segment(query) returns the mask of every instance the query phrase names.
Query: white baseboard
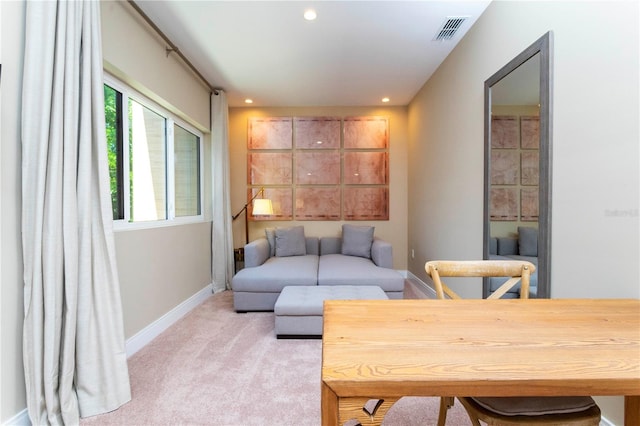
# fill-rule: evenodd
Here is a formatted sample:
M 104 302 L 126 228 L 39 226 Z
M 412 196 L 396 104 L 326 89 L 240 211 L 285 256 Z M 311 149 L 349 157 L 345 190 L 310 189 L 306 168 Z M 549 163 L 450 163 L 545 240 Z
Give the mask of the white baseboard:
M 212 286 L 209 285 L 204 288 L 174 308 L 133 336 L 126 340 L 126 349 L 127 357 L 130 357 L 184 316 L 197 306 L 203 302 L 208 298 L 212 296 Z
M 27 408 L 18 413 L 6 422 L 2 426 L 31 426 L 32 424 L 29 418 Z
M 605 417 L 601 417 L 600 426 L 616 426 L 615 424 L 611 422 L 607 419 Z
M 407 279 L 413 284 L 429 298 L 432 299 L 436 299 L 436 293 L 434 289 L 426 283 L 409 271 L 404 271 L 406 272 L 405 277 Z

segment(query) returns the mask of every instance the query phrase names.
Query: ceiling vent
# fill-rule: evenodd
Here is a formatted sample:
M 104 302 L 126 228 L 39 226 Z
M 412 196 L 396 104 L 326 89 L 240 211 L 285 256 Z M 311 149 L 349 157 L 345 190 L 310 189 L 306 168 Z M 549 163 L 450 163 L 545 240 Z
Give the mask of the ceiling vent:
M 469 16 L 459 16 L 457 17 L 448 17 L 439 30 L 434 40 L 436 41 L 451 40 L 463 24 L 468 17 Z

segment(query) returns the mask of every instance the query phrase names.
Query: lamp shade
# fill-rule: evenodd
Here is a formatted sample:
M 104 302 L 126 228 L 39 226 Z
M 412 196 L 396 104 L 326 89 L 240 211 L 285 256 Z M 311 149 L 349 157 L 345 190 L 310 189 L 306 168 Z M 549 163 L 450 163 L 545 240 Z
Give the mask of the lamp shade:
M 254 199 L 253 202 L 252 214 L 255 216 L 258 215 L 273 215 L 273 210 L 272 203 L 270 199 Z

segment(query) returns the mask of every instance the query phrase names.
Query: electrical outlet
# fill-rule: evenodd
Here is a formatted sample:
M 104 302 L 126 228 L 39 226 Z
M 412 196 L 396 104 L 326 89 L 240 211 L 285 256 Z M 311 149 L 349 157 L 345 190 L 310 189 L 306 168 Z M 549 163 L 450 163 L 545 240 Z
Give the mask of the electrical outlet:
M 415 259 L 415 253 L 414 249 L 411 249 L 411 258 L 414 259 Z

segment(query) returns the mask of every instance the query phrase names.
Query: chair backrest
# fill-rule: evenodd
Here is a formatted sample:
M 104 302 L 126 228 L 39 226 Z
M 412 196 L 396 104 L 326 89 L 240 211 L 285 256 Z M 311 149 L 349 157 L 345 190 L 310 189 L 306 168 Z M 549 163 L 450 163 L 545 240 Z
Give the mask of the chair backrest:
M 520 298 L 525 299 L 529 297 L 529 290 L 530 276 L 534 273 L 536 268 L 534 264 L 528 261 L 510 260 L 490 260 L 468 261 L 430 261 L 425 264 L 425 269 L 427 273 L 432 279 L 434 283 L 437 296 L 440 299 L 445 299 L 445 294 L 454 299 L 460 299 L 460 296 L 452 290 L 441 281 L 441 277 L 511 277 L 487 298 L 491 299 L 497 299 L 502 297 L 507 291 L 515 286 L 519 282 L 521 282 L 520 294 Z

